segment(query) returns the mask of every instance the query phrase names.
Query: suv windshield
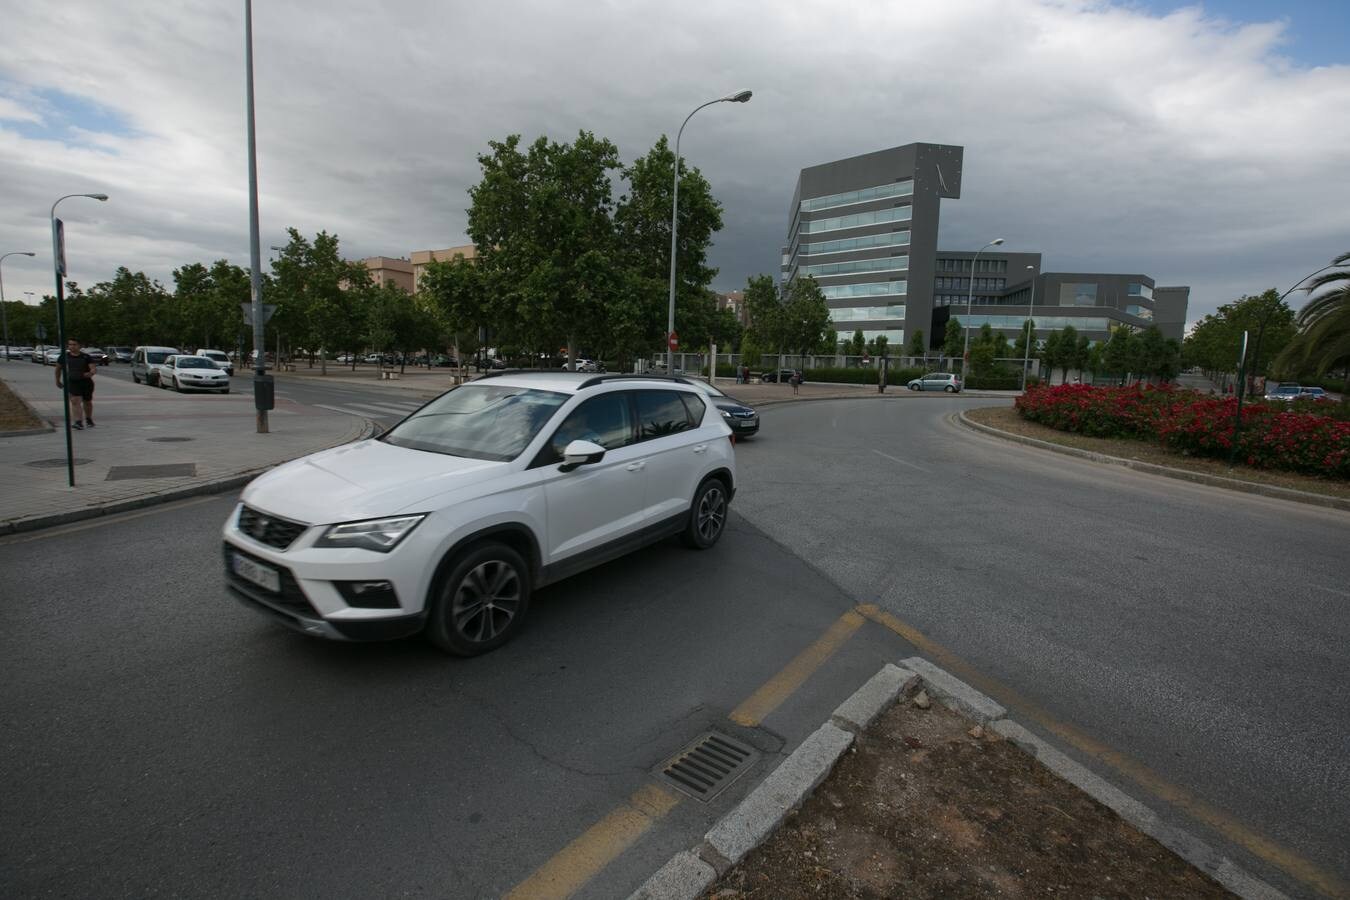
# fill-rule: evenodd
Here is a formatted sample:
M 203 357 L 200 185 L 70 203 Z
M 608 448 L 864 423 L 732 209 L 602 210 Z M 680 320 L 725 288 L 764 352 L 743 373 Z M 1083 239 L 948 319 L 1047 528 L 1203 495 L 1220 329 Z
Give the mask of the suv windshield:
M 396 446 L 463 457 L 496 461 L 510 461 L 520 454 L 559 407 L 567 401 L 569 394 L 502 385 L 468 384 L 447 392 L 398 425 L 380 439 Z

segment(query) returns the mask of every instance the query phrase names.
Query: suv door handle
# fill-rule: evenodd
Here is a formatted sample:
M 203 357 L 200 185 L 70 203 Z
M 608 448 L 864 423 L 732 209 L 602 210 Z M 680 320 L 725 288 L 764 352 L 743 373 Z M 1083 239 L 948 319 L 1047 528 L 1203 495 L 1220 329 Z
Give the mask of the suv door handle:
M 697 453 L 701 453 L 705 452 L 708 446 L 705 442 L 704 444 L 700 444 L 693 447 L 693 452 Z
M 626 470 L 631 472 L 642 470 L 645 466 L 645 461 L 636 461 L 626 465 Z

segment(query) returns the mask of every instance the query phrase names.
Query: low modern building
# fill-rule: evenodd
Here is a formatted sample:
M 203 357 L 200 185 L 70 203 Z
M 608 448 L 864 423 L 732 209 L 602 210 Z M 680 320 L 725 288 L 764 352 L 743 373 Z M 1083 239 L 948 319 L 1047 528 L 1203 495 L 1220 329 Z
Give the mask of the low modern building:
M 785 291 L 796 277 L 813 276 L 824 291 L 838 338 L 845 341 L 860 329 L 868 340 L 884 334 L 895 347 L 916 331 L 923 331 L 930 346 L 939 346 L 947 317 L 978 327 L 987 323 L 1015 337 L 1031 310 L 1040 338 L 1070 323 L 1094 340 L 1105 340 L 1113 328 L 1123 324 L 1140 330 L 1157 323 L 1166 336 L 1180 338 L 1185 319 L 1188 287 L 1156 288 L 1153 279 L 1143 274 L 1043 273 L 1041 253 L 1029 252 L 965 251 L 938 250 L 937 242 L 941 199 L 960 199 L 964 148 L 952 145 L 915 143 L 802 169 L 793 195 L 786 242 L 782 249 L 781 286 Z

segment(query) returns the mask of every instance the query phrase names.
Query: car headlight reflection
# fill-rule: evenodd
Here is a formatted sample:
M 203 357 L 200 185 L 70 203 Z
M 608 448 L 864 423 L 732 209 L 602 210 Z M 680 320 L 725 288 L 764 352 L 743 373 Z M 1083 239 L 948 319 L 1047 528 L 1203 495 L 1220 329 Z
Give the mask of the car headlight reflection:
M 330 526 L 314 546 L 323 547 L 361 548 L 380 552 L 389 552 L 425 518 L 426 514 L 376 519 Z

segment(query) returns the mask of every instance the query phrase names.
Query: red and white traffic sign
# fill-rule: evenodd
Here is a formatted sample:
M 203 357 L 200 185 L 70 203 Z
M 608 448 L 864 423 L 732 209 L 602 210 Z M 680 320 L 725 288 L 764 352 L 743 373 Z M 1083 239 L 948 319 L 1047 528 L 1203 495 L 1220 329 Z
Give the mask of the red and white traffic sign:
M 673 331 L 669 334 L 668 341 L 668 346 L 671 351 L 676 351 L 679 347 L 679 343 L 678 334 Z

